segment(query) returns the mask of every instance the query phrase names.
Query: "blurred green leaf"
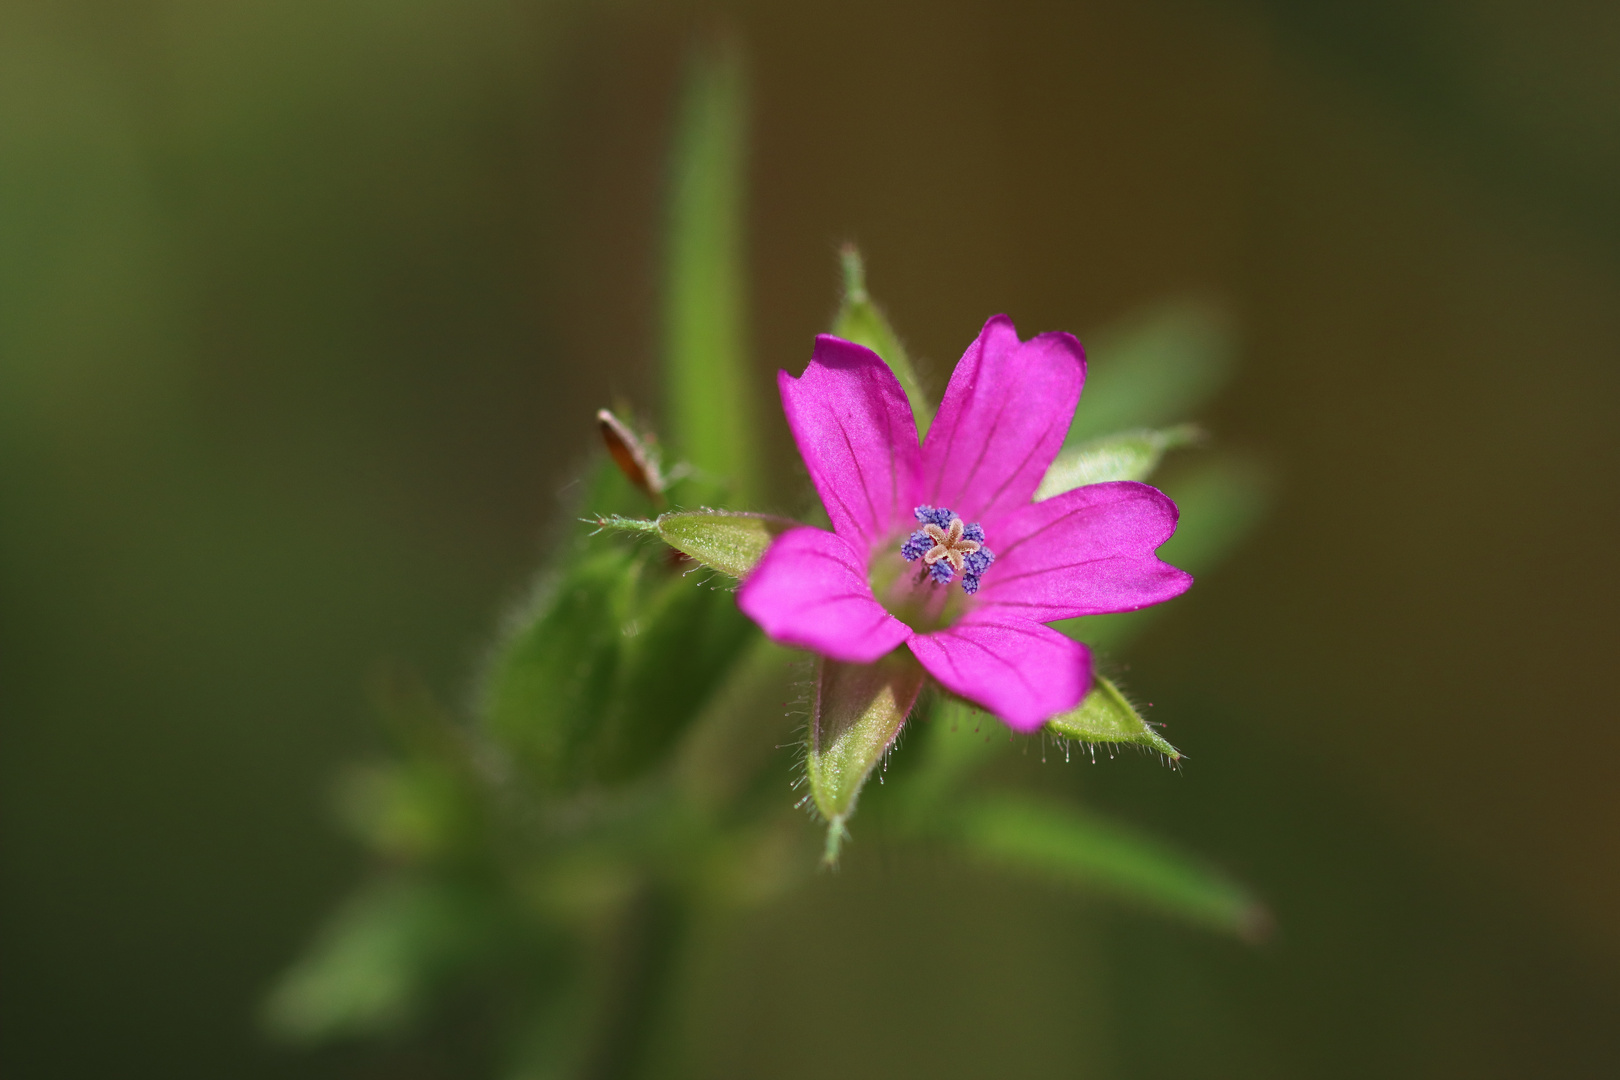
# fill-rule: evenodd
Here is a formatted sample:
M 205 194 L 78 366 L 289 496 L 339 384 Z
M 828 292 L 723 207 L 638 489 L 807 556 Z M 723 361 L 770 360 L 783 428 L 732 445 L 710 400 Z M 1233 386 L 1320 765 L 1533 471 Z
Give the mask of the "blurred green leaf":
M 738 609 L 733 593 L 702 580 L 705 575 L 673 573 L 636 611 L 625 627 L 615 689 L 592 749 L 592 773 L 598 780 L 615 781 L 630 778 L 658 763 L 677 737 L 686 729 L 758 632 L 752 622 Z
M 1178 505 L 1180 515 L 1176 534 L 1157 551 L 1160 558 L 1192 573 L 1196 578 L 1215 569 L 1251 532 L 1264 517 L 1272 485 L 1269 472 L 1258 462 L 1232 454 L 1211 459 L 1173 477 L 1163 485 Z M 1135 612 L 1084 617 L 1053 624 L 1057 629 L 1106 653 L 1124 648 L 1155 619 L 1174 607 L 1174 601 Z
M 753 568 L 776 537 L 799 524 L 791 519 L 762 514 L 714 510 L 669 512 L 653 520 L 609 516 L 597 520 L 601 527 L 618 531 L 650 533 L 659 537 L 672 547 L 703 565 L 738 579 L 745 577 Z
M 655 764 L 718 686 L 755 633 L 731 596 L 691 563 L 677 564 L 668 552 L 597 534 L 603 529 L 660 535 L 660 521 L 611 513 L 578 524 L 528 604 L 512 618 L 486 669 L 482 703 L 488 729 L 547 790 L 567 792 L 590 780 L 622 781 Z M 706 511 L 665 515 L 668 536 L 734 569 L 791 521 Z M 584 505 L 647 508 L 648 501 L 610 461 L 600 461 L 590 481 Z
M 1158 466 L 1167 450 L 1195 442 L 1201 434 L 1195 425 L 1185 424 L 1166 429 L 1138 429 L 1090 440 L 1064 449 L 1052 463 L 1035 495 L 1036 502 L 1088 484 L 1124 480 L 1145 481 Z
M 1177 475 L 1166 487 L 1181 512 L 1176 533 L 1159 550 L 1160 557 L 1196 575 L 1206 573 L 1223 561 L 1253 530 L 1265 516 L 1272 489 L 1271 471 L 1258 461 L 1238 455 L 1223 455 L 1211 459 Z
M 356 895 L 339 911 L 312 948 L 280 981 L 266 1002 L 263 1019 L 271 1032 L 282 1038 L 303 1042 L 397 1031 L 415 1017 L 441 983 L 485 956 L 500 936 L 500 923 L 477 892 L 433 882 L 396 879 L 377 883 Z
M 474 794 L 468 790 L 466 779 L 449 763 L 419 759 L 359 768 L 347 775 L 339 791 L 338 808 L 341 819 L 360 840 L 385 857 L 415 862 L 464 854 L 477 849 L 483 820 Z
M 1269 914 L 1250 894 L 1223 874 L 1165 844 L 1071 808 L 1008 795 L 974 800 L 952 818 L 955 835 L 973 854 L 998 867 L 1035 873 L 1250 940 L 1262 938 L 1270 926 Z
M 611 541 L 567 571 L 518 622 L 520 628 L 500 647 L 488 681 L 487 708 L 491 727 L 504 744 L 513 749 L 547 787 L 566 791 L 590 780 L 614 782 L 627 779 L 656 764 L 718 686 L 757 631 L 736 607 L 734 596 L 696 572 L 682 573 L 659 554 Z
M 700 51 L 690 64 L 673 150 L 665 272 L 665 372 L 671 434 L 677 451 L 700 470 L 730 479 L 745 498 L 756 491 L 758 455 L 754 407 L 745 352 L 744 250 L 745 81 L 739 49 L 723 40 Z
M 682 795 L 696 811 L 710 820 L 741 797 L 757 797 L 775 811 L 782 808 L 779 784 L 780 742 L 799 733 L 799 724 L 783 708 L 811 668 L 804 654 L 756 634 L 693 721 L 691 736 L 681 743 L 675 768 L 675 782 Z
M 584 779 L 590 742 L 599 731 L 615 690 L 623 640 L 632 623 L 635 596 L 646 556 L 622 545 L 610 543 L 565 570 L 553 583 L 540 587 L 527 610 L 520 613 L 505 640 L 498 645 L 485 684 L 485 714 L 493 734 L 520 757 L 545 787 L 569 789 Z
M 1070 446 L 1113 432 L 1140 427 L 1157 427 L 1187 418 L 1218 390 L 1230 372 L 1235 349 L 1232 331 L 1219 309 L 1197 300 L 1179 300 L 1157 305 L 1086 337 L 1088 366 L 1086 387 L 1065 444 Z
M 840 254 L 844 283 L 844 295 L 831 331 L 834 335 L 869 348 L 885 361 L 899 381 L 910 403 L 917 425 L 919 437 L 925 436 L 935 410 L 933 401 L 922 385 L 905 349 L 880 309 L 870 297 L 865 286 L 865 274 L 862 256 L 854 245 L 844 245 Z
M 411 863 L 468 864 L 486 854 L 488 809 L 469 731 L 442 707 L 419 677 L 406 669 L 384 664 L 368 679 L 369 698 L 396 752 L 395 760 L 356 768 L 345 777 L 337 793 L 337 809 L 344 824 L 374 851 L 390 859 Z
M 807 777 L 816 808 L 829 823 L 825 861 L 834 862 L 862 786 L 897 737 L 919 693 L 925 673 L 907 649 L 900 648 L 873 664 L 847 664 L 824 658 L 819 660 L 807 741 Z
M 592 1010 L 597 1004 L 590 993 L 582 992 L 581 985 L 566 985 L 551 988 L 551 993 L 530 1004 L 530 1008 L 514 1010 L 511 1018 L 514 1028 L 504 1054 L 504 1067 L 495 1075 L 501 1080 L 571 1080 L 588 1075 L 585 1064 L 594 1028 Z
M 1092 687 L 1078 707 L 1047 720 L 1046 729 L 1061 737 L 1087 743 L 1129 744 L 1147 747 L 1177 761 L 1181 754 L 1140 716 L 1114 683 L 1094 673 Z

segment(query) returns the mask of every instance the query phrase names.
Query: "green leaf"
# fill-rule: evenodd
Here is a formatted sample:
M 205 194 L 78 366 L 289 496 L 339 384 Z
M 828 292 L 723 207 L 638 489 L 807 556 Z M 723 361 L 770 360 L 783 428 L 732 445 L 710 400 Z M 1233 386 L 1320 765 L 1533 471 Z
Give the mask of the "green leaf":
M 598 519 L 599 526 L 620 531 L 650 533 L 658 536 L 672 547 L 701 564 L 738 579 L 745 577 L 754 567 L 775 538 L 800 523 L 789 519 L 762 514 L 713 510 L 669 512 L 654 520 L 636 519 L 613 516 Z
M 309 1042 L 344 1036 L 381 1034 L 398 1030 L 413 1020 L 441 982 L 487 955 L 501 930 L 488 905 L 473 892 L 433 882 L 394 880 L 376 884 L 353 897 L 335 916 L 308 954 L 284 975 L 266 1002 L 263 1020 L 272 1033 L 289 1040 Z
M 847 664 L 824 658 L 818 661 L 814 701 L 808 730 L 806 766 L 811 798 L 829 826 L 824 861 L 834 862 L 861 789 L 873 769 L 895 741 L 912 707 L 923 682 L 924 671 L 907 650 L 900 648 L 873 664 Z
M 745 346 L 744 250 L 745 82 L 740 54 L 735 46 L 720 42 L 693 57 L 681 105 L 672 162 L 665 273 L 664 350 L 669 423 L 675 447 L 692 464 L 705 472 L 731 479 L 745 496 L 755 491 L 757 479 L 756 423 Z
M 840 254 L 844 281 L 844 295 L 831 331 L 834 335 L 869 348 L 885 361 L 904 389 L 916 420 L 919 437 L 925 436 L 934 413 L 934 403 L 922 385 L 904 347 L 881 311 L 866 291 L 863 259 L 857 248 L 853 244 L 843 246 Z
M 1072 445 L 1113 432 L 1136 427 L 1156 427 L 1184 419 L 1218 390 L 1231 370 L 1235 342 L 1228 323 L 1217 308 L 1193 299 L 1159 304 L 1086 338 L 1088 359 L 1087 384 L 1065 444 Z
M 951 825 L 956 836 L 974 855 L 998 867 L 1036 873 L 1252 941 L 1265 937 L 1271 917 L 1249 892 L 1223 874 L 1165 844 L 1071 808 L 1004 795 L 978 800 L 959 811 Z
M 1098 674 L 1093 676 L 1093 686 L 1077 708 L 1047 720 L 1046 729 L 1061 737 L 1087 743 L 1132 744 L 1146 747 L 1163 754 L 1173 760 L 1179 760 L 1181 754 L 1140 716 L 1114 683 Z
M 1085 485 L 1118 480 L 1146 480 L 1158 466 L 1167 450 L 1195 442 L 1200 436 L 1200 430 L 1193 425 L 1182 425 L 1164 430 L 1138 429 L 1086 441 L 1064 449 L 1052 463 L 1035 495 L 1036 502 Z

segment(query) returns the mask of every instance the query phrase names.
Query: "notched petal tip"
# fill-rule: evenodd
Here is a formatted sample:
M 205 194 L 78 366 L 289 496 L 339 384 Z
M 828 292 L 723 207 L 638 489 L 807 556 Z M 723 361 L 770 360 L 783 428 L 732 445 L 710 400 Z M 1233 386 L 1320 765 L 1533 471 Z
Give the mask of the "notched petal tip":
M 875 365 L 892 376 L 892 372 L 876 352 L 867 347 L 832 334 L 821 333 L 815 337 L 810 364 L 832 369 L 868 367 Z M 805 374 L 809 373 L 808 365 Z
M 1073 335 L 1049 332 L 1022 343 L 1010 318 L 1000 315 L 992 317 L 956 366 L 923 449 L 925 494 L 932 502 L 953 506 L 967 520 L 981 521 L 993 531 L 999 519 L 1029 502 L 1066 437 L 1085 380 L 1084 352 Z
M 836 533 L 865 552 L 890 535 L 916 501 L 921 451 L 910 406 L 895 375 L 872 350 L 830 335 L 820 335 L 805 373 L 796 378 L 784 371 L 777 376 L 784 412 L 801 455 Z

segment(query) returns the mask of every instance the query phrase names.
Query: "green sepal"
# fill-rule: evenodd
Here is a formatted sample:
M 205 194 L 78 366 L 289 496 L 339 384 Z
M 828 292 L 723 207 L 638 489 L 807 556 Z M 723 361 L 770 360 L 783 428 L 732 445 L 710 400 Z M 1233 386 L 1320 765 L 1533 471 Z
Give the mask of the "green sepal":
M 836 336 L 869 348 L 885 361 L 900 383 L 910 403 L 920 438 L 926 434 L 935 410 L 934 402 L 924 388 L 904 347 L 881 311 L 866 291 L 863 258 L 855 245 L 844 245 L 840 254 L 844 283 L 844 294 L 831 331 Z
M 1163 754 L 1173 761 L 1180 760 L 1180 752 L 1146 722 L 1113 682 L 1094 673 L 1092 687 L 1077 708 L 1050 718 L 1045 725 L 1046 731 L 1063 738 L 1087 743 L 1130 744 L 1142 746 Z
M 597 519 L 596 524 L 607 529 L 655 534 L 669 545 L 698 563 L 738 579 L 745 577 L 753 568 L 776 537 L 800 524 L 793 520 L 764 514 L 703 509 L 667 513 L 653 520 L 628 518 L 612 515 Z
M 816 809 L 829 824 L 824 862 L 836 862 L 841 842 L 846 835 L 846 821 L 853 812 L 862 786 L 897 738 L 924 681 L 924 671 L 907 649 L 901 647 L 873 664 L 848 664 L 824 658 L 818 660 L 807 740 L 806 774 Z
M 991 796 L 972 801 L 953 814 L 939 827 L 948 831 L 974 855 L 999 867 L 1035 873 L 1253 941 L 1264 938 L 1272 925 L 1268 912 L 1246 889 L 1218 871 L 1164 843 L 1069 807 L 1012 796 Z
M 1049 468 L 1035 494 L 1035 500 L 1040 501 L 1079 487 L 1097 483 L 1127 480 L 1144 481 L 1155 471 L 1167 450 L 1196 442 L 1201 437 L 1200 429 L 1193 425 L 1181 425 L 1167 429 L 1137 429 L 1086 441 L 1064 449 Z

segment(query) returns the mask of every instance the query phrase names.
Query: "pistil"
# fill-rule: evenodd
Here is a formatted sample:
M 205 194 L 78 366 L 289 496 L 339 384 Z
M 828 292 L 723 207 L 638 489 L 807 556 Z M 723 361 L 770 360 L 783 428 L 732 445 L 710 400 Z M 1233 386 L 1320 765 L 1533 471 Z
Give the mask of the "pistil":
M 966 524 L 951 510 L 923 505 L 916 508 L 913 513 L 922 527 L 911 534 L 901 548 L 901 554 L 909 563 L 921 560 L 927 577 L 937 585 L 947 585 L 960 573 L 964 590 L 969 595 L 977 592 L 983 574 L 994 560 L 994 555 L 985 545 L 985 535 L 979 523 Z

